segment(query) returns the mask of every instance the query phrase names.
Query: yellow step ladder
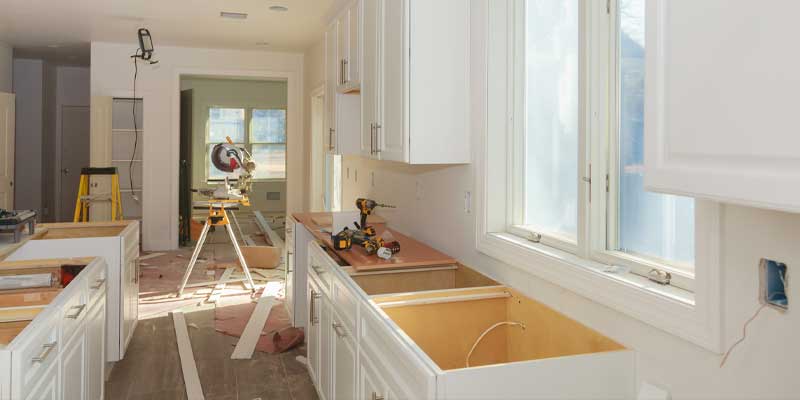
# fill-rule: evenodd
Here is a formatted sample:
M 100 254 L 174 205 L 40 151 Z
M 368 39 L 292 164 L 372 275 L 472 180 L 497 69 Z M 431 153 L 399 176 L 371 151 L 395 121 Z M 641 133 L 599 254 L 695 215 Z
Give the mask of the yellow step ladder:
M 80 182 L 76 202 L 73 222 L 87 222 L 89 218 L 89 211 L 92 202 L 107 201 L 111 201 L 111 221 L 123 220 L 123 215 L 119 180 L 119 176 L 116 167 L 106 167 L 102 168 L 94 167 L 86 167 L 81 170 Z M 90 182 L 90 175 L 111 175 L 111 191 L 110 195 L 91 195 L 89 190 Z

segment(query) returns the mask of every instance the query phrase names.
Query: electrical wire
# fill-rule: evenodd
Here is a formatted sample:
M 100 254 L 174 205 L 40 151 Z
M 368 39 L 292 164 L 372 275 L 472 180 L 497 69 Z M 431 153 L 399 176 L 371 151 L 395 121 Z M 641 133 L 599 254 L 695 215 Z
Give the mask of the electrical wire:
M 730 346 L 724 355 L 722 359 L 720 365 L 720 369 L 724 366 L 729 356 L 736 347 L 746 339 L 748 325 L 757 317 L 764 308 L 766 308 L 767 304 L 763 304 L 758 309 L 746 322 L 743 326 L 742 333 L 742 337 Z
M 505 325 L 518 326 L 525 330 L 526 326 L 524 323 L 512 321 L 502 321 L 504 322 L 499 322 L 493 325 L 484 331 L 477 339 L 474 343 L 466 357 L 466 367 L 470 367 L 470 359 L 474 351 L 478 345 L 486 335 L 497 327 Z
M 134 56 L 132 57 L 134 61 L 133 95 L 132 107 L 132 111 L 134 130 L 134 145 L 129 164 L 129 178 L 130 192 L 133 199 L 138 202 L 139 200 L 134 191 L 133 182 L 133 166 L 138 145 L 138 129 L 136 111 L 136 104 L 137 100 L 136 95 L 136 85 L 138 74 L 138 61 L 140 49 L 137 49 Z

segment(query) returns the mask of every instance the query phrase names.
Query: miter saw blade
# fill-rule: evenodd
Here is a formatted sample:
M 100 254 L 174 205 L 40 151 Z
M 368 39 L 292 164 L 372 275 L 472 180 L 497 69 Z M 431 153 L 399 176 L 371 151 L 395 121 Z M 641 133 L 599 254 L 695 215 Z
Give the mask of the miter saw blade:
M 240 167 L 242 156 L 238 147 L 225 143 L 221 143 L 214 146 L 211 153 L 211 160 L 213 165 L 222 172 L 231 173 Z

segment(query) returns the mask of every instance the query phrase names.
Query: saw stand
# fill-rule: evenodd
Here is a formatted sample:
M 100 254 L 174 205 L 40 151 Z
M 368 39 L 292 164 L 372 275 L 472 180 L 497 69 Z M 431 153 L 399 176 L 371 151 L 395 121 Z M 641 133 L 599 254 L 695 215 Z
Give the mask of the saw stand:
M 194 250 L 178 291 L 177 297 L 181 297 L 207 237 L 208 232 L 212 226 L 224 226 L 227 231 L 245 275 L 247 283 L 249 283 L 251 292 L 255 294 L 255 284 L 243 255 L 239 246 L 238 241 L 230 224 L 226 210 L 226 207 L 235 207 L 241 200 L 211 200 L 209 203 L 209 215 L 204 226 Z M 208 282 L 211 284 L 216 282 Z

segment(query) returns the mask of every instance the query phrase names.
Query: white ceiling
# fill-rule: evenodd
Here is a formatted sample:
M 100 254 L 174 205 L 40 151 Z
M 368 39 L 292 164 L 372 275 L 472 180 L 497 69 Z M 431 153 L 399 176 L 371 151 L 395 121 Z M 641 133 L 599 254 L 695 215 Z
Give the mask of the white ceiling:
M 157 51 L 159 45 L 167 45 L 212 48 L 260 49 L 275 51 L 302 51 L 323 37 L 326 15 L 335 0 L 80 0 L 1 0 L 0 5 L 0 40 L 17 48 L 30 48 L 47 49 L 56 46 L 68 47 L 93 41 L 137 42 L 137 28 L 146 26 L 150 31 Z M 247 20 L 235 20 L 220 18 L 220 11 L 249 13 Z M 283 5 L 290 9 L 286 12 L 275 12 L 268 9 L 272 5 Z M 266 47 L 256 42 L 269 42 Z

